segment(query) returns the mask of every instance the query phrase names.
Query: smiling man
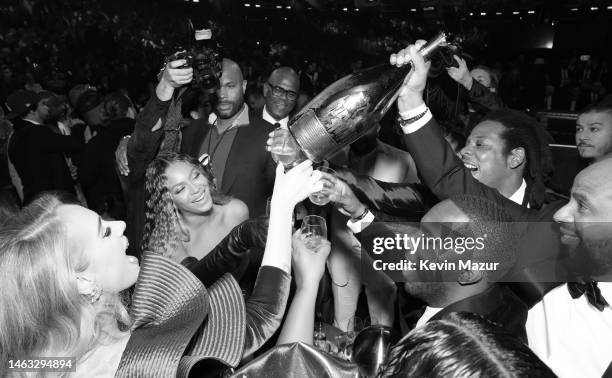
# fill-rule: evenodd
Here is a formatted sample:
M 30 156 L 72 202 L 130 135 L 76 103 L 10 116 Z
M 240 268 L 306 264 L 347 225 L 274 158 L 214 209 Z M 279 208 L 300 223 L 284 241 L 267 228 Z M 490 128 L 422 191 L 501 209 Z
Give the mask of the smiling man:
M 279 67 L 272 72 L 268 80 L 264 85 L 263 91 L 265 100 L 265 104 L 262 114 L 263 119 L 273 125 L 277 123 L 286 130 L 289 119 L 289 115 L 295 107 L 300 86 L 299 77 L 295 71 L 289 67 Z
M 608 106 L 595 106 L 588 109 L 580 115 L 577 121 L 575 138 L 577 147 L 579 154 L 582 158 L 596 162 L 612 156 L 612 107 Z
M 554 220 L 561 225 L 561 242 L 567 246 L 570 252 L 570 265 L 578 283 L 570 283 L 553 289 L 535 306 L 529 312 L 527 327 L 529 344 L 533 351 L 561 377 L 601 377 L 605 370 L 612 372 L 612 310 L 609 304 L 612 299 L 612 238 L 612 181 L 609 174 L 612 170 L 612 159 L 607 159 L 593 164 L 582 171 L 575 178 L 570 201 L 555 213 Z

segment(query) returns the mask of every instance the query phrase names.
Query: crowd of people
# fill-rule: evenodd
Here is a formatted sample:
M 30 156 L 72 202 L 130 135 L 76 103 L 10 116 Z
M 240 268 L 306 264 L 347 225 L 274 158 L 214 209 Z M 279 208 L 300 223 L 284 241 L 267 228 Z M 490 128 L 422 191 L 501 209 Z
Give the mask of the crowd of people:
M 229 47 L 223 54 L 214 90 L 196 85 L 197 70 L 184 58 L 164 59 L 179 37 L 155 20 L 166 9 L 160 5 L 143 6 L 143 12 L 115 2 L 86 5 L 76 0 L 12 1 L 0 7 L 0 95 L 3 105 L 0 114 L 0 375 L 28 373 L 15 367 L 15 361 L 55 357 L 74 358 L 76 376 L 217 376 L 234 372 L 240 376 L 354 376 L 365 371 L 358 361 L 344 361 L 320 344 L 320 324 L 348 334 L 356 330 L 356 318 L 402 335 L 371 373 L 380 376 L 476 376 L 599 377 L 612 373 L 612 178 L 612 103 L 605 95 L 611 84 L 606 59 L 574 57 L 530 64 L 523 57 L 498 65 L 482 51 L 452 55 L 444 62 L 425 62 L 417 51 L 425 41 L 413 42 L 424 29 L 396 20 L 381 28 L 389 36 L 360 35 L 349 54 L 311 55 L 272 34 L 233 42 L 236 48 L 263 43 L 253 51 Z M 287 135 L 291 118 L 335 79 L 363 68 L 373 59 L 358 50 L 377 45 L 394 66 L 414 65 L 387 117 L 322 164 L 306 160 L 289 165 L 278 162 L 272 146 Z M 525 108 L 575 112 L 576 172 L 564 167 L 574 184 L 564 189 L 552 184 L 554 138 Z M 447 246 L 400 255 L 375 251 L 372 242 L 401 235 L 486 239 L 482 249 L 459 253 Z M 315 245 L 304 230 L 305 214 L 324 218 L 327 232 Z M 463 267 L 458 270 L 371 269 L 405 261 Z M 312 22 L 322 33 L 350 35 L 351 26 L 330 17 Z M 224 18 L 213 27 L 231 38 L 229 19 Z M 330 204 L 316 206 L 308 196 L 326 194 Z

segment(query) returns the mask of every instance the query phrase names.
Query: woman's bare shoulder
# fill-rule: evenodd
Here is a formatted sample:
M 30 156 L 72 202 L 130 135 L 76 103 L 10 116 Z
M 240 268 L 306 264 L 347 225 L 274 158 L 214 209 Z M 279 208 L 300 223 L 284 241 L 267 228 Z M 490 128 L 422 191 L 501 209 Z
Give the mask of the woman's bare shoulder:
M 233 223 L 238 224 L 249 218 L 249 211 L 247 205 L 242 201 L 233 197 L 229 202 L 224 205 L 224 214 L 227 221 Z

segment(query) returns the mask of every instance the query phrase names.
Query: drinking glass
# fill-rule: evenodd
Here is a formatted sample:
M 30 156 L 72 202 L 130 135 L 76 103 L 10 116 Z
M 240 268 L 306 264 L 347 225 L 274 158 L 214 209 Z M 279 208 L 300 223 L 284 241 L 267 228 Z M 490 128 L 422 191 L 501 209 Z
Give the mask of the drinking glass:
M 304 218 L 300 230 L 301 234 L 305 237 L 305 243 L 308 248 L 313 251 L 316 251 L 321 244 L 322 240 L 327 239 L 327 228 L 325 219 L 319 216 L 313 215 L 309 215 Z
M 309 198 L 312 203 L 316 205 L 321 206 L 325 205 L 330 202 L 331 189 L 324 187 L 323 189 L 317 192 L 310 194 Z M 335 177 L 336 172 L 332 169 L 328 167 L 322 166 L 315 169 Z M 325 180 L 328 181 L 330 180 Z
M 292 135 L 287 129 L 277 128 L 274 132 L 274 137 L 270 147 L 270 151 L 275 162 L 281 162 L 286 169 L 291 168 L 299 163 L 300 150 Z

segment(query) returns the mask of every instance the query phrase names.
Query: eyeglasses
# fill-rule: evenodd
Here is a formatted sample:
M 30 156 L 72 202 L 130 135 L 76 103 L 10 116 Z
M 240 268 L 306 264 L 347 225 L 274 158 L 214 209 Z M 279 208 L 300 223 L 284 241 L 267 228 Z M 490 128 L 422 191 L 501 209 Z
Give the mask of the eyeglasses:
M 291 100 L 291 101 L 296 99 L 298 95 L 295 91 L 286 90 L 282 87 L 273 85 L 269 82 L 265 84 L 269 85 L 272 90 L 272 94 L 276 97 L 285 97 L 289 100 Z

